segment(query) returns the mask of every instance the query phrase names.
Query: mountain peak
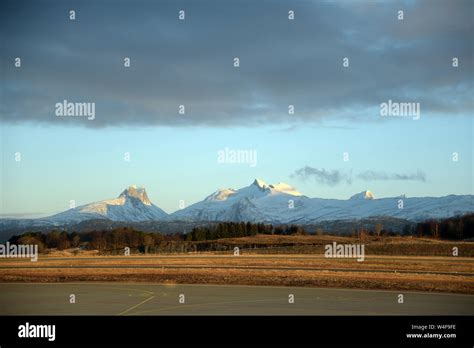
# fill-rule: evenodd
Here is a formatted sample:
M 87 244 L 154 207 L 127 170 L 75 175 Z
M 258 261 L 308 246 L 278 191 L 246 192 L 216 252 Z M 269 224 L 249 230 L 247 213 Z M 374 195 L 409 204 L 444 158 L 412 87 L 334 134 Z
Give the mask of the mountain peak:
M 152 205 L 152 204 L 147 195 L 146 191 L 144 187 L 138 187 L 135 185 L 131 185 L 133 186 L 130 186 L 122 192 L 119 196 L 120 199 L 120 197 L 129 198 L 135 198 L 139 200 L 146 205 Z
M 230 197 L 231 196 L 236 193 L 236 191 L 230 188 L 226 188 L 228 189 L 220 189 L 215 192 L 207 197 L 206 196 L 205 201 L 223 201 Z
M 375 199 L 375 197 L 373 193 L 371 191 L 367 190 L 356 194 L 350 197 L 351 200 L 371 200 Z
M 301 196 L 303 195 L 299 192 L 293 187 L 285 183 L 281 182 L 277 184 L 273 184 L 269 185 L 270 188 L 275 191 L 288 194 L 295 196 Z
M 258 188 L 263 189 L 267 188 L 269 186 L 264 181 L 258 178 L 256 178 L 252 184 L 253 185 L 257 186 Z
M 166 218 L 168 214 L 158 207 L 151 203 L 147 195 L 145 188 L 133 185 L 126 188 L 116 199 L 108 199 L 87 204 L 73 208 L 46 218 L 45 219 L 56 224 L 76 223 L 88 220 L 103 219 L 114 221 L 128 222 L 155 221 L 161 220 Z

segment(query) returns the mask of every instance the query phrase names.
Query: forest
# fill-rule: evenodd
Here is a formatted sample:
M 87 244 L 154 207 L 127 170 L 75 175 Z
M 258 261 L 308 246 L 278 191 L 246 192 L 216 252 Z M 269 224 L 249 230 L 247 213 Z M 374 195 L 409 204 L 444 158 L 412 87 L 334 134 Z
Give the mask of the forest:
M 18 236 L 11 237 L 9 241 L 12 244 L 37 244 L 40 252 L 49 249 L 62 250 L 72 248 L 106 251 L 122 250 L 127 247 L 140 252 L 187 251 L 205 250 L 211 248 L 216 248 L 215 243 L 205 243 L 227 238 L 251 237 L 258 234 L 295 236 L 313 234 L 324 235 L 338 234 L 320 230 L 314 231 L 308 231 L 303 227 L 294 225 L 282 226 L 274 226 L 269 224 L 244 222 L 224 222 L 213 225 L 193 228 L 191 232 L 187 233 L 163 234 L 159 233 L 138 231 L 132 228 L 124 227 L 107 230 L 94 231 L 81 233 L 54 230 L 47 233 L 31 232 Z M 404 230 L 404 235 L 419 237 L 450 240 L 465 240 L 474 238 L 474 213 L 445 219 L 424 221 Z M 363 235 L 372 235 L 377 236 L 396 235 L 392 232 L 386 231 L 381 224 L 377 224 L 371 229 L 360 229 L 352 233 L 353 237 L 359 238 Z

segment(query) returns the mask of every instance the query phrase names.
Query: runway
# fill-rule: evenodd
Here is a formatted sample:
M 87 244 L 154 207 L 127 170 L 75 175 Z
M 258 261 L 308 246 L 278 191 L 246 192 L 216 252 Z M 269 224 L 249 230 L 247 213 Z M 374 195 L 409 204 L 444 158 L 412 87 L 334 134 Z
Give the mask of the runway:
M 144 283 L 105 283 L 84 282 L 80 283 L 0 283 L 0 315 L 474 315 L 474 295 L 393 291 L 360 290 L 325 288 L 308 288 L 260 286 L 221 285 L 148 284 Z M 403 294 L 403 303 L 399 303 L 399 294 Z M 70 303 L 72 293 L 75 297 L 75 303 Z

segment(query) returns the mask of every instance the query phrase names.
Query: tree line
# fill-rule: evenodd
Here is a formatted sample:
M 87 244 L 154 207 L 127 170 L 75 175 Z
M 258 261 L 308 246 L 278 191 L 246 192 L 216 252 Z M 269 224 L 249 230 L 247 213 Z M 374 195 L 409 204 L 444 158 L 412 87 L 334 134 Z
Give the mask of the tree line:
M 145 253 L 160 252 L 172 252 L 193 251 L 216 247 L 204 244 L 198 245 L 192 242 L 199 242 L 210 241 L 222 238 L 233 238 L 249 236 L 260 234 L 274 234 L 285 235 L 306 234 L 305 230 L 298 226 L 276 226 L 261 224 L 229 222 L 224 222 L 215 225 L 203 227 L 196 227 L 189 233 L 178 233 L 165 235 L 158 232 L 142 232 L 128 227 L 124 227 L 106 230 L 86 232 L 80 233 L 54 230 L 47 233 L 35 232 L 26 233 L 20 236 L 14 236 L 9 239 L 10 244 L 37 244 L 40 252 L 50 249 L 64 250 L 71 248 L 80 248 L 88 250 L 97 250 L 108 252 L 123 251 L 127 246 L 131 250 Z
M 282 226 L 274 226 L 270 224 L 243 222 L 222 222 L 217 224 L 193 228 L 190 233 L 178 233 L 165 235 L 157 232 L 146 232 L 138 231 L 128 227 L 124 227 L 106 230 L 79 233 L 53 230 L 48 233 L 31 232 L 18 236 L 11 237 L 9 241 L 12 244 L 37 244 L 40 252 L 49 249 L 55 249 L 62 250 L 72 248 L 78 248 L 111 252 L 122 250 L 127 247 L 134 251 L 145 252 L 178 252 L 200 250 L 204 248 L 216 248 L 215 243 L 211 242 L 206 244 L 205 241 L 212 241 L 223 238 L 235 238 L 253 236 L 258 234 L 277 235 L 305 235 L 309 233 L 302 227 L 294 225 Z M 474 214 L 467 215 L 437 220 L 433 219 L 418 223 L 413 226 L 409 226 L 403 231 L 403 235 L 411 235 L 419 237 L 429 237 L 441 239 L 458 240 L 474 238 Z M 373 229 L 365 229 L 357 231 L 353 236 L 361 238 L 362 235 L 396 235 L 386 230 L 380 224 L 376 224 Z M 327 233 L 319 228 L 314 232 L 319 235 Z
M 123 227 L 110 230 L 95 231 L 79 233 L 75 232 L 69 233 L 65 231 L 51 231 L 47 233 L 36 232 L 28 233 L 10 238 L 9 242 L 13 244 L 37 244 L 40 252 L 46 249 L 56 249 L 61 250 L 79 247 L 88 250 L 94 250 L 107 251 L 122 250 L 127 247 L 133 250 L 137 250 L 143 252 L 151 252 L 153 247 L 160 246 L 164 244 L 184 240 L 184 235 L 179 234 L 163 235 L 160 233 L 138 231 L 127 227 Z
M 195 227 L 191 232 L 187 234 L 185 240 L 188 241 L 195 241 L 214 240 L 224 238 L 234 238 L 252 236 L 259 234 L 286 235 L 305 235 L 307 233 L 303 227 L 294 225 L 284 226 L 274 226 L 270 224 L 243 222 L 222 222 L 215 225 L 200 227 Z
M 474 214 L 468 214 L 464 215 L 443 219 L 431 219 L 417 224 L 413 232 L 417 237 L 431 237 L 441 239 L 460 240 L 472 238 L 474 237 Z

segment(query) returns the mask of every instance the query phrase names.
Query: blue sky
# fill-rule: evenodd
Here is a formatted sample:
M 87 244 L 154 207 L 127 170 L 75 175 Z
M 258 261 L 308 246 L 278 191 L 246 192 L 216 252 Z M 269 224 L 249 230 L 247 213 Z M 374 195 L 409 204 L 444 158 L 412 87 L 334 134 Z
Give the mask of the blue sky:
M 287 182 L 307 196 L 345 199 L 367 188 L 377 196 L 440 196 L 450 194 L 473 194 L 473 144 L 474 46 L 472 42 L 474 3 L 470 1 L 265 1 L 230 0 L 170 1 L 72 1 L 45 0 L 40 2 L 6 0 L 0 6 L 1 73 L 0 96 L 1 156 L 0 215 L 55 213 L 69 208 L 70 199 L 78 205 L 117 196 L 128 185 L 145 186 L 151 200 L 169 213 L 177 209 L 180 199 L 188 206 L 220 188 L 248 186 L 256 176 L 270 183 Z M 63 118 L 55 116 L 55 104 L 64 100 L 97 103 L 95 120 L 77 117 Z M 380 117 L 380 105 L 389 100 L 420 103 L 421 119 Z M 217 151 L 225 148 L 257 151 L 257 165 L 217 163 Z M 186 10 L 186 21 L 177 19 L 180 8 Z M 289 8 L 295 11 L 295 21 L 287 20 Z M 176 113 L 180 104 L 186 105 L 186 115 Z M 124 57 L 131 57 L 131 67 L 123 67 Z M 70 9 L 77 11 L 74 22 L 68 18 Z M 13 66 L 16 56 L 23 60 L 20 68 Z M 343 57 L 350 58 L 350 67 L 342 67 Z M 396 17 L 402 8 L 406 17 L 402 22 Z M 289 104 L 295 105 L 295 115 L 288 115 Z M 240 68 L 232 66 L 235 56 L 240 58 Z M 459 58 L 459 67 L 452 67 L 452 57 Z M 452 152 L 459 152 L 459 162 L 452 161 Z M 125 151 L 131 154 L 130 163 L 123 160 Z M 21 162 L 15 161 L 15 152 L 21 152 Z M 342 161 L 347 150 L 350 161 Z
M 300 126 L 292 130 L 280 126 L 226 129 L 197 127 L 176 129 L 172 127 L 89 129 L 85 128 L 23 125 L 3 127 L 2 201 L 4 214 L 35 213 L 51 213 L 67 209 L 72 198 L 79 204 L 115 197 L 126 187 L 133 184 L 145 186 L 151 200 L 168 212 L 178 209 L 179 200 L 184 200 L 187 205 L 200 200 L 217 189 L 227 187 L 238 188 L 249 185 L 257 176 L 270 183 L 287 182 L 309 197 L 344 198 L 368 188 L 378 197 L 388 197 L 403 194 L 410 196 L 440 196 L 450 194 L 472 194 L 472 119 L 468 117 L 443 118 L 427 116 L 417 121 L 399 119 L 362 124 Z M 394 180 L 369 182 L 355 178 L 351 183 L 342 182 L 333 186 L 325 185 L 310 177 L 305 180 L 292 176 L 297 169 L 305 166 L 355 174 L 368 170 L 382 171 L 388 173 L 414 173 L 421 171 L 426 174 L 426 181 Z M 253 168 L 248 164 L 221 164 L 217 162 L 217 152 L 226 147 L 233 149 L 253 149 L 257 151 L 257 165 Z M 15 162 L 14 152 L 22 152 L 22 161 Z M 452 152 L 459 152 L 459 162 L 452 162 Z M 130 153 L 130 163 L 123 160 L 125 151 Z M 343 154 L 349 152 L 349 161 L 343 161 Z

